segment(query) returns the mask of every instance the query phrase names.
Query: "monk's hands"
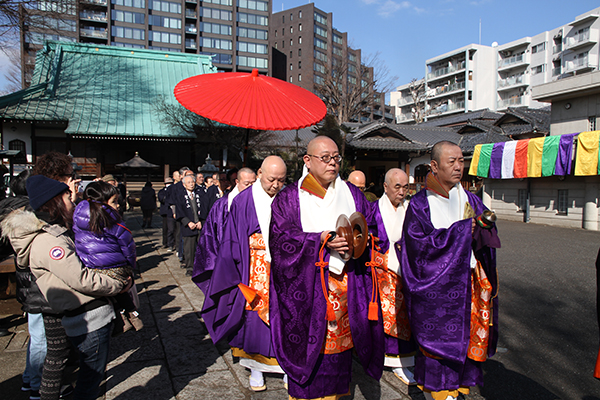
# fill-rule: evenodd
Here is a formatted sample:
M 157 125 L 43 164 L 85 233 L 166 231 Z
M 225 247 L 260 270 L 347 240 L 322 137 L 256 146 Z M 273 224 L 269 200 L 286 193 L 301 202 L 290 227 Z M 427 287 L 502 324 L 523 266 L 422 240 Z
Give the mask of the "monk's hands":
M 202 222 L 200 221 L 195 224 L 197 230 L 201 230 L 202 226 Z
M 331 250 L 337 251 L 339 253 L 343 255 L 344 252 L 349 251 L 347 240 L 344 237 L 336 236 L 333 240 L 326 242 L 327 247 Z M 323 231 L 321 235 L 321 242 L 325 241 L 326 238 L 330 231 Z
M 195 230 L 196 228 L 196 224 L 190 221 L 188 224 L 188 228 L 192 230 Z
M 472 228 L 471 230 L 473 235 L 475 229 L 476 223 L 475 218 L 472 218 Z

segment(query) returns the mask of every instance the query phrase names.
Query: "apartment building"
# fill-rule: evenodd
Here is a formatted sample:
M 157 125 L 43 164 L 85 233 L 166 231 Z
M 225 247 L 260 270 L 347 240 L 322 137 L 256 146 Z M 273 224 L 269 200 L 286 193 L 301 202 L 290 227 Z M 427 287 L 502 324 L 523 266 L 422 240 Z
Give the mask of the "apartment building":
M 369 69 L 368 77 L 361 77 L 358 72 L 361 68 L 362 56 L 361 49 L 354 49 L 349 46 L 347 33 L 339 31 L 333 27 L 333 14 L 320 10 L 312 2 L 304 5 L 272 14 L 269 29 L 269 43 L 272 53 L 272 72 L 274 77 L 284 80 L 314 92 L 316 84 L 323 84 L 326 74 L 335 70 L 334 65 L 344 65 L 342 69 L 348 78 L 344 80 L 346 85 L 362 84 L 361 79 L 373 79 L 373 70 Z M 368 122 L 379 119 L 394 120 L 394 110 L 385 104 L 385 96 L 381 95 L 374 104 L 367 106 L 361 116 L 361 122 Z
M 269 62 L 269 19 L 271 12 L 271 0 L 211 0 L 207 1 L 189 0 L 42 0 L 36 3 L 37 8 L 29 11 L 33 15 L 29 26 L 23 26 L 21 40 L 24 86 L 28 86 L 30 73 L 33 69 L 36 51 L 41 48 L 44 40 L 59 40 L 134 48 L 143 48 L 168 51 L 213 55 L 213 64 L 221 71 L 251 71 L 254 67 L 264 74 L 270 73 Z
M 567 77 L 598 70 L 600 51 L 600 7 L 575 17 L 575 20 L 557 28 L 501 45 L 484 46 L 472 44 L 426 61 L 424 83 L 424 93 L 421 98 L 421 106 L 425 111 L 425 118 L 430 119 L 454 113 L 471 111 L 486 108 L 495 111 L 502 111 L 510 107 L 526 106 L 534 108 L 544 107 L 544 104 L 532 99 L 532 87 Z M 390 104 L 396 107 L 396 122 L 401 123 L 415 123 L 412 111 L 415 107 L 409 84 L 405 84 L 390 93 Z

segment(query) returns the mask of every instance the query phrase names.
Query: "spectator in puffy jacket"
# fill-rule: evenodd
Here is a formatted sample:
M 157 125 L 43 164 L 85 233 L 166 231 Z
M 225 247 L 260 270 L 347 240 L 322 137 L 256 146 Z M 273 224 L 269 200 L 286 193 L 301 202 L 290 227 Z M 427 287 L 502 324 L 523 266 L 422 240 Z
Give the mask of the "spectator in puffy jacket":
M 142 190 L 141 197 L 140 206 L 142 210 L 143 214 L 143 223 L 142 228 L 150 228 L 152 221 L 152 215 L 156 207 L 156 192 L 152 187 L 152 183 L 148 181 Z
M 108 358 L 109 342 L 114 309 L 105 296 L 113 296 L 130 288 L 131 280 L 125 285 L 120 281 L 84 268 L 76 254 L 71 232 L 73 205 L 70 199 L 70 191 L 67 185 L 41 175 L 34 175 L 27 179 L 27 189 L 31 206 L 35 213 L 17 208 L 0 223 L 3 237 L 8 237 L 16 253 L 18 265 L 31 268 L 40 291 L 51 307 L 53 318 L 43 313 L 49 354 L 58 346 L 68 354 L 68 347 L 63 346 L 60 337 L 53 337 L 47 332 L 62 330 L 71 342 L 79 351 L 80 368 L 74 397 L 78 399 L 96 399 L 99 386 L 103 378 Z M 41 389 L 42 398 L 59 398 L 62 370 L 62 366 L 56 366 L 49 370 L 45 364 Z M 45 387 L 47 371 L 51 380 L 58 384 Z
M 116 188 L 108 183 L 101 181 L 89 183 L 84 192 L 84 199 L 75 209 L 73 217 L 73 229 L 75 236 L 75 249 L 84 266 L 118 280 L 124 284 L 133 278 L 133 268 L 136 262 L 136 248 L 131 232 L 122 223 L 118 210 L 118 198 L 119 194 Z M 126 293 L 115 296 L 117 307 L 125 324 L 125 331 L 134 328 L 138 331 L 143 326 L 131 297 Z

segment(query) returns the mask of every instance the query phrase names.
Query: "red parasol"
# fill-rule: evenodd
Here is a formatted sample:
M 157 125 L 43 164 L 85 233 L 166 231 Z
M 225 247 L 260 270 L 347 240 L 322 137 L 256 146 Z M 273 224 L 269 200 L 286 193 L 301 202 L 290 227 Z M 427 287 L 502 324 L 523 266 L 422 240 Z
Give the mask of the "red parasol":
M 206 118 L 229 125 L 258 130 L 290 130 L 303 128 L 314 124 L 320 121 L 325 117 L 327 110 L 322 100 L 307 90 L 300 87 L 278 79 L 258 74 L 258 70 L 254 69 L 251 73 L 221 73 L 197 75 L 183 80 L 176 85 L 174 92 L 176 99 L 187 109 Z

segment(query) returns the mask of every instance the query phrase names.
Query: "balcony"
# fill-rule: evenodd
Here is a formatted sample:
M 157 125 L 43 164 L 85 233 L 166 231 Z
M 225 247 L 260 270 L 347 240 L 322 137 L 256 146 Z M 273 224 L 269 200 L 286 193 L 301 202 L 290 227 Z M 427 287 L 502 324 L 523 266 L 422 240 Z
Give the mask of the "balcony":
M 584 57 L 582 58 L 576 59 L 565 62 L 565 72 L 582 72 L 585 70 L 591 70 L 597 68 L 597 65 L 589 61 L 588 57 Z
M 566 49 L 573 50 L 593 44 L 598 42 L 591 35 L 589 30 L 566 38 Z
M 462 82 L 456 82 L 452 84 L 448 85 L 448 84 L 431 89 L 428 91 L 429 97 L 431 97 L 444 96 L 452 93 L 458 90 L 464 90 L 465 88 L 465 83 L 464 81 Z
M 107 22 L 107 14 L 108 13 L 104 12 L 103 12 L 82 11 L 81 13 L 80 11 L 80 18 L 83 20 L 99 22 Z
M 412 97 L 402 97 L 398 99 L 397 102 L 398 107 L 414 103 Z
M 186 18 L 197 18 L 197 14 L 196 11 L 187 9 L 186 8 L 185 13 Z
M 443 68 L 437 69 L 432 72 L 427 74 L 428 81 L 429 80 L 433 80 L 446 75 L 465 69 L 467 63 L 463 60 L 455 65 L 453 65 Z
M 108 37 L 107 33 L 108 33 L 105 29 L 101 30 L 83 28 L 81 29 L 80 30 L 80 35 L 83 37 L 94 38 L 103 39 L 107 39 Z
M 523 104 L 523 96 L 516 96 L 510 98 L 498 101 L 498 109 L 502 109 L 506 108 L 510 106 L 520 105 Z
M 562 50 L 562 43 L 561 43 L 552 47 L 552 48 L 553 53 L 551 54 L 556 54 L 561 52 Z
M 498 91 L 507 90 L 520 86 L 526 86 L 529 84 L 528 77 L 523 74 L 516 76 L 512 76 L 502 79 L 498 81 Z
M 410 114 L 401 114 L 397 115 L 396 119 L 397 123 L 408 121 L 412 121 L 413 119 L 412 113 L 408 113 Z
M 197 4 L 197 0 L 185 0 L 187 4 L 188 3 Z
M 83 3 L 85 3 L 97 5 L 107 6 L 108 3 L 107 0 L 82 0 Z
M 506 58 L 499 60 L 498 64 L 498 68 L 500 69 L 505 68 L 511 68 L 515 66 L 518 66 L 522 64 L 527 64 L 527 63 L 523 54 L 519 55 L 513 56 L 512 57 Z
M 185 40 L 185 48 L 188 49 L 197 49 L 197 46 L 196 41 Z
M 185 33 L 197 34 L 197 27 L 193 25 L 186 25 L 185 28 Z
M 557 67 L 552 69 L 552 77 L 561 75 L 562 71 L 561 73 L 561 67 Z
M 384 112 L 384 117 L 387 119 L 393 120 L 394 118 L 394 114 L 392 114 L 388 112 L 386 112 L 385 114 Z
M 447 104 L 443 104 L 439 106 L 432 111 L 435 113 L 445 113 L 458 110 L 461 110 L 465 108 L 465 101 L 459 101 L 459 102 Z

